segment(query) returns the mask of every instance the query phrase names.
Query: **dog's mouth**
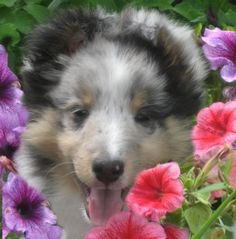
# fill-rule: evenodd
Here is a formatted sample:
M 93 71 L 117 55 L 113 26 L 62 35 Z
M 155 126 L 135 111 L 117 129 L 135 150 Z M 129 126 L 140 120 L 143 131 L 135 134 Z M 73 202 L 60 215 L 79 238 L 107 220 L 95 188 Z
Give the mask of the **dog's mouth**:
M 89 187 L 84 184 L 83 185 L 83 190 L 85 194 L 87 203 L 86 207 L 86 211 L 89 218 L 94 225 L 98 226 L 106 224 L 106 223 L 110 217 L 119 212 L 123 210 L 125 205 L 124 201 L 126 196 L 128 192 L 128 189 L 114 189 L 105 188 Z

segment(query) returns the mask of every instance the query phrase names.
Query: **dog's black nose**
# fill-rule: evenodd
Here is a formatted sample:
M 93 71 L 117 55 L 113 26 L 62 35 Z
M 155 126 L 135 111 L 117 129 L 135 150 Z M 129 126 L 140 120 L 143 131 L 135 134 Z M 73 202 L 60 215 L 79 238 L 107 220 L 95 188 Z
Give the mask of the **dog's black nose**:
M 96 159 L 93 163 L 93 171 L 95 174 L 97 179 L 107 185 L 115 181 L 123 174 L 124 170 L 124 164 L 122 161 L 118 160 L 100 160 Z

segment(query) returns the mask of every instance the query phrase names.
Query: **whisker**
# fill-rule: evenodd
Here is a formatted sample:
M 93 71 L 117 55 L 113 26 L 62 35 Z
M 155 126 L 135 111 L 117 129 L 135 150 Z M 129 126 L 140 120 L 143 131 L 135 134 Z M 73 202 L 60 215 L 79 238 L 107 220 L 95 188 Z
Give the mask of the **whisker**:
M 61 176 L 60 178 L 64 178 L 71 175 L 75 174 L 76 176 L 76 171 L 72 171 L 68 173 Z
M 46 173 L 46 176 L 51 172 L 55 170 L 57 168 L 64 165 L 73 165 L 73 162 L 63 162 L 58 164 L 57 164 L 49 169 Z

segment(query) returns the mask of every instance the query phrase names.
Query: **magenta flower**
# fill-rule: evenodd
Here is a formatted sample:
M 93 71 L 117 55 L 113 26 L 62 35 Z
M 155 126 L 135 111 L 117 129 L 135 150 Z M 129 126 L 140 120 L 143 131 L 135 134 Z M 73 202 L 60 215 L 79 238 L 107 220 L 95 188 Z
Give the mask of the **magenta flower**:
M 9 231 L 25 234 L 36 235 L 41 235 L 45 234 L 45 229 L 48 223 L 54 225 L 56 222 L 56 216 L 48 209 L 46 200 L 42 195 L 37 192 L 37 190 L 29 186 L 23 179 L 13 173 L 9 173 L 8 180 L 3 187 L 3 215 L 5 226 Z
M 122 212 L 111 217 L 105 227 L 98 227 L 93 229 L 86 235 L 84 239 L 166 239 L 166 235 L 164 230 L 161 225 L 157 224 L 158 223 L 149 222 L 144 218 L 138 215 L 136 215 L 130 212 Z
M 137 177 L 134 185 L 131 189 L 126 199 L 127 205 L 129 209 L 135 213 L 146 217 L 152 220 L 157 221 L 162 217 L 166 215 L 166 213 L 175 211 L 176 209 L 180 208 L 184 200 L 184 189 L 182 184 L 179 178 L 180 176 L 180 169 L 178 164 L 173 162 L 161 164 L 153 168 L 146 170 L 142 171 Z
M 194 153 L 200 161 L 206 161 L 207 159 L 206 155 L 212 156 L 218 150 L 226 144 L 232 144 L 236 142 L 236 101 L 231 101 L 226 103 L 218 102 L 214 103 L 208 107 L 204 108 L 198 113 L 197 118 L 197 123 L 194 127 L 192 133 L 192 140 L 194 148 Z
M 165 225 L 163 226 L 167 237 L 165 238 L 168 239 L 188 239 L 190 238 L 188 230 L 184 228 L 179 228 L 174 225 Z
M 230 31 L 223 31 L 218 28 L 216 28 L 212 30 L 208 29 L 205 29 L 204 35 L 202 38 L 205 44 L 203 47 L 203 50 L 206 57 L 209 60 L 211 67 L 213 70 L 220 69 L 220 73 L 222 78 L 227 82 L 231 82 L 236 80 L 236 32 Z

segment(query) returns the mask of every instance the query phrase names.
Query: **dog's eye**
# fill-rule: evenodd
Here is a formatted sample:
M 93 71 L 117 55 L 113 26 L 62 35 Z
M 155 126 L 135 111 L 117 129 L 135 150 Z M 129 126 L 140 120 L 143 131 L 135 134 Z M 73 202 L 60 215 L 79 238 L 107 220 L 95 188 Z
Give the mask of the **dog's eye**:
M 135 117 L 135 121 L 140 124 L 145 125 L 149 123 L 152 119 L 149 115 L 145 112 L 140 111 Z
M 83 122 L 89 115 L 89 111 L 85 109 L 79 109 L 75 110 L 72 112 L 74 117 L 75 121 L 78 121 Z

